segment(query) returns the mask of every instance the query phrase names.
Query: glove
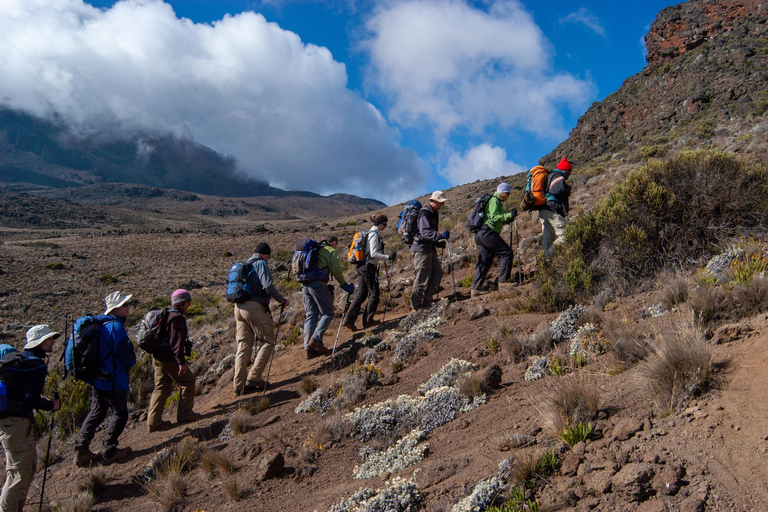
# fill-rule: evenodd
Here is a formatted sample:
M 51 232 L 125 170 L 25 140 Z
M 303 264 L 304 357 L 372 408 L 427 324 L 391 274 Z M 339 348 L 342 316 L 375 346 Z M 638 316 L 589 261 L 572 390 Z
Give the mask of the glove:
M 445 248 L 446 246 L 446 242 L 443 240 L 439 240 L 441 241 L 435 242 L 434 246 L 438 248 Z
M 518 213 L 516 208 L 513 208 L 510 213 L 511 213 L 511 217 L 510 222 L 512 221 L 516 218 L 517 214 Z
M 331 295 L 333 295 L 335 289 L 333 285 L 328 284 L 327 286 Z
M 389 260 L 392 261 L 394 261 L 396 257 L 396 251 L 393 251 L 389 256 Z
M 341 289 L 349 294 L 350 294 L 354 293 L 355 287 L 352 283 L 345 283 L 341 285 Z
M 450 232 L 447 230 L 442 233 L 441 238 L 445 240 L 448 240 L 450 236 Z

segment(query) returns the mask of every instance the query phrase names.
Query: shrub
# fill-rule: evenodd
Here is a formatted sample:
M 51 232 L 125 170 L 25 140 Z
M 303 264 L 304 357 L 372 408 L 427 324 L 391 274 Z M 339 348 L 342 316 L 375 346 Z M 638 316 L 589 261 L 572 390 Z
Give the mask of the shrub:
M 553 357 L 551 362 L 548 367 L 548 370 L 550 374 L 556 377 L 562 377 L 566 372 L 566 365 L 557 357 Z
M 486 343 L 486 349 L 493 353 L 497 353 L 499 351 L 500 347 L 500 343 L 498 339 L 494 337 L 495 338 L 490 338 Z
M 732 280 L 736 283 L 743 284 L 748 284 L 755 274 L 768 272 L 768 257 L 761 253 L 745 254 L 741 258 L 737 258 L 732 261 L 730 271 Z
M 635 365 L 646 357 L 649 351 L 647 340 L 644 335 L 638 332 L 636 324 L 628 322 L 620 322 L 610 321 L 606 323 L 603 332 L 603 336 L 610 342 L 611 354 L 619 369 L 627 369 Z
M 119 280 L 113 276 L 112 275 L 107 273 L 108 274 L 103 274 L 99 277 L 99 281 L 103 284 L 108 285 L 116 284 Z
M 147 399 L 154 389 L 154 368 L 151 355 L 143 351 L 138 351 L 136 365 L 131 369 L 129 387 L 129 398 L 136 408 L 142 408 L 147 403 Z
M 283 346 L 291 346 L 297 342 L 301 339 L 302 331 L 300 326 L 294 326 L 290 331 L 287 337 L 279 343 Z
M 764 311 L 768 308 L 768 278 L 764 277 L 753 277 L 748 283 L 740 283 L 734 286 L 732 293 L 733 300 L 736 310 L 740 312 L 742 316 L 749 316 Z
M 64 269 L 64 266 L 62 262 L 51 262 L 45 264 L 45 268 L 48 269 L 55 270 L 59 270 Z
M 473 275 L 469 275 L 464 278 L 458 281 L 459 286 L 466 288 L 471 288 L 473 280 Z
M 685 325 L 674 335 L 661 336 L 656 346 L 640 367 L 640 375 L 656 404 L 664 412 L 672 411 L 685 404 L 693 396 L 700 392 L 710 376 L 711 368 L 711 350 L 704 340 L 702 332 L 693 325 Z
M 519 455 L 515 460 L 516 463 L 512 470 L 510 480 L 514 483 L 529 488 L 535 487 L 537 478 L 551 476 L 560 466 L 560 461 L 554 451 L 539 452 L 532 450 L 528 450 Z
M 595 416 L 598 410 L 600 402 L 599 392 L 595 383 L 579 375 L 571 375 L 552 381 L 552 385 L 543 398 L 541 412 L 544 417 L 544 422 L 551 432 L 557 437 L 570 426 L 591 421 Z
M 569 426 L 562 430 L 559 434 L 560 439 L 570 446 L 582 441 L 585 441 L 589 436 L 592 430 L 592 424 L 590 423 L 579 422 Z
M 51 396 L 58 392 L 62 407 L 57 411 L 55 424 L 59 433 L 65 436 L 70 434 L 79 429 L 89 410 L 91 393 L 89 385 L 73 378 L 64 378 L 64 370 L 63 365 L 58 365 L 49 373 L 44 390 L 44 395 Z M 50 413 L 36 414 L 36 435 L 38 439 L 41 434 L 50 424 Z M 38 424 L 37 418 L 41 418 L 41 424 Z
M 521 487 L 514 487 L 509 491 L 507 500 L 502 506 L 494 506 L 487 509 L 487 512 L 540 512 L 540 506 L 538 500 L 533 500 L 527 499 L 525 489 Z
M 666 309 L 671 310 L 673 306 L 687 301 L 689 293 L 688 284 L 687 280 L 684 276 L 678 275 L 671 277 L 667 274 L 663 274 L 662 277 L 664 283 L 661 293 L 661 302 L 665 307 Z
M 705 326 L 710 324 L 725 317 L 728 310 L 727 299 L 722 289 L 718 286 L 706 285 L 700 285 L 691 292 L 689 298 L 689 304 L 694 312 L 696 321 L 700 325 Z

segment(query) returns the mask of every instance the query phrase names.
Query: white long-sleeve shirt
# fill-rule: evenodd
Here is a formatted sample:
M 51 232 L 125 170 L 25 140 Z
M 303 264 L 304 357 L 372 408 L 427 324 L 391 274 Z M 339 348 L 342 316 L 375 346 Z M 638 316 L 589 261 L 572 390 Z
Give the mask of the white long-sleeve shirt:
M 365 262 L 374 264 L 378 261 L 388 261 L 390 257 L 382 252 L 382 247 L 378 228 L 374 225 L 369 231 L 367 238 L 367 246 Z

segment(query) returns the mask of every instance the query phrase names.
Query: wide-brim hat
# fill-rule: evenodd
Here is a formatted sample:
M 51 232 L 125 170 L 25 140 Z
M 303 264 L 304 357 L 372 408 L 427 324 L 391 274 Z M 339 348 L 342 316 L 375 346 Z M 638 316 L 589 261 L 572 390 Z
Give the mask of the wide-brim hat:
M 104 314 L 107 315 L 113 310 L 123 306 L 132 298 L 132 294 L 123 294 L 119 291 L 115 291 L 107 296 L 105 299 L 106 310 L 105 310 Z
M 26 336 L 27 344 L 24 346 L 24 350 L 28 350 L 37 347 L 46 340 L 52 337 L 56 337 L 60 336 L 60 333 L 52 330 L 47 324 L 43 324 L 39 325 L 35 325 L 27 331 Z
M 438 190 L 438 191 L 433 192 L 429 199 L 429 200 L 442 203 L 446 201 L 447 201 L 447 197 L 443 191 Z

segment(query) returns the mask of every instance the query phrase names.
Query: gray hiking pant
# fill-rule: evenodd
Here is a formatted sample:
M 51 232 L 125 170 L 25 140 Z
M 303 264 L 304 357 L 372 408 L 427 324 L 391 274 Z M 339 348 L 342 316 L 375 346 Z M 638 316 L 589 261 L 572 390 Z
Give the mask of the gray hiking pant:
M 429 252 L 413 252 L 413 257 L 415 274 L 414 279 L 414 284 L 411 295 L 411 305 L 414 309 L 427 305 L 434 295 L 438 293 L 438 288 L 443 275 L 442 266 L 436 251 L 433 249 Z
M 334 310 L 333 297 L 327 285 L 319 281 L 302 285 L 302 292 L 305 310 L 304 335 L 304 350 L 308 349 L 313 338 L 322 343 L 324 334 L 333 319 Z

